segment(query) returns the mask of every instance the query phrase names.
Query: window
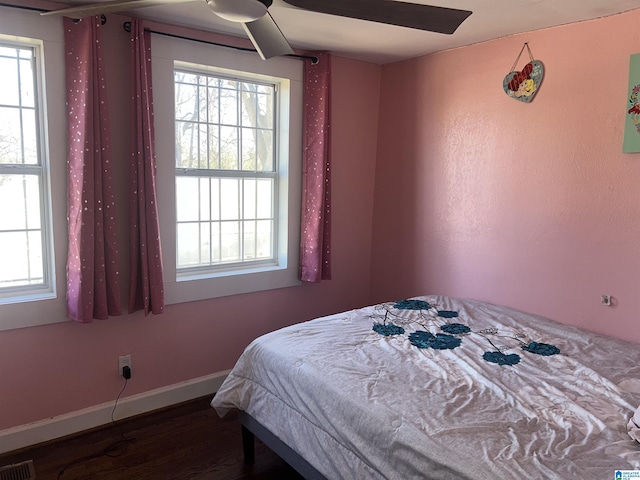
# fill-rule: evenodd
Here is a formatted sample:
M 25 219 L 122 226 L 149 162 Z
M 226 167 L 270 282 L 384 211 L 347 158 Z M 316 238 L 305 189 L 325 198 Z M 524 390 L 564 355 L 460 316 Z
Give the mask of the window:
M 241 270 L 262 265 L 277 265 L 277 226 L 278 212 L 277 185 L 278 179 L 276 134 L 277 122 L 277 84 L 261 83 L 245 78 L 231 78 L 203 72 L 176 70 L 174 75 L 175 87 L 176 221 L 177 268 L 179 273 Z
M 300 230 L 303 65 L 299 60 L 282 57 L 262 61 L 257 54 L 152 34 L 153 91 L 159 222 L 163 256 L 165 304 L 200 300 L 298 285 Z
M 48 176 L 42 141 L 42 118 L 39 107 L 40 103 L 38 68 L 39 47 L 26 44 L 10 43 L 0 39 L 0 132 L 0 233 L 0 302 L 7 303 L 44 298 L 53 296 L 54 286 L 49 221 Z

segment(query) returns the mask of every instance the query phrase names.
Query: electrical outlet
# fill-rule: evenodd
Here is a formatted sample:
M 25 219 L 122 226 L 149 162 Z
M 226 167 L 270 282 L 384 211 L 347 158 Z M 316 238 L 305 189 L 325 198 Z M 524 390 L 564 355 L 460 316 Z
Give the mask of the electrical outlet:
M 132 370 L 131 356 L 129 353 L 128 355 L 124 355 L 119 357 L 118 360 L 118 372 L 120 376 L 124 376 L 123 373 L 123 369 L 126 365 L 127 366 Z
M 601 297 L 601 304 L 606 306 L 610 306 L 611 304 L 611 296 L 609 295 L 603 294 Z

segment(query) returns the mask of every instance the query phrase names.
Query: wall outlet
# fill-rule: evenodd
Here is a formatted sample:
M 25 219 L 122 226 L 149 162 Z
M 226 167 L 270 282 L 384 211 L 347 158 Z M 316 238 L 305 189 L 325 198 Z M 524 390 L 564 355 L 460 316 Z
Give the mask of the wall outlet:
M 610 306 L 611 304 L 611 296 L 609 295 L 603 294 L 601 297 L 601 304 L 606 306 Z
M 118 360 L 118 372 L 120 376 L 124 376 L 123 373 L 123 368 L 127 365 L 131 371 L 132 369 L 131 356 L 129 353 L 128 355 L 124 355 L 119 357 Z

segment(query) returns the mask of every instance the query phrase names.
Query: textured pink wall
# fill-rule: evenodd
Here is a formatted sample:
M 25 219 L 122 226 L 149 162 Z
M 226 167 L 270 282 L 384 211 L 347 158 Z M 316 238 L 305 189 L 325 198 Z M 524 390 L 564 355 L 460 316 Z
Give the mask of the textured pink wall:
M 372 300 L 388 300 L 427 293 L 477 298 L 542 314 L 557 320 L 640 342 L 640 155 L 621 154 L 628 79 L 629 54 L 640 52 L 636 36 L 640 10 L 622 15 L 520 35 L 383 67 L 375 197 L 372 269 Z M 531 104 L 520 103 L 506 96 L 501 83 L 525 41 L 529 43 L 535 58 L 544 62 L 545 75 L 541 88 Z M 600 294 L 610 294 L 616 299 L 613 307 L 600 306 Z
M 332 148 L 334 164 L 333 200 L 333 281 L 323 283 L 168 306 L 162 315 L 145 317 L 139 313 L 86 324 L 64 323 L 0 332 L 0 430 L 114 400 L 122 385 L 116 369 L 118 355 L 132 354 L 133 378 L 126 390 L 128 396 L 231 368 L 246 345 L 257 336 L 280 327 L 315 317 L 365 305 L 369 298 L 369 269 L 373 203 L 375 143 L 370 140 L 376 137 L 380 78 L 380 67 L 365 63 L 335 58 L 333 65 L 333 95 L 334 132 Z M 126 64 L 119 70 L 109 70 L 109 76 L 114 158 L 120 158 L 119 171 L 120 198 L 126 198 L 126 176 L 128 108 L 123 100 L 128 98 Z M 117 21 L 107 23 L 105 42 L 108 59 L 115 49 L 127 49 L 128 38 Z M 122 224 L 122 252 L 127 251 Z M 119 208 L 126 212 L 126 202 L 120 202 Z M 66 198 L 55 198 L 54 203 L 65 202 Z

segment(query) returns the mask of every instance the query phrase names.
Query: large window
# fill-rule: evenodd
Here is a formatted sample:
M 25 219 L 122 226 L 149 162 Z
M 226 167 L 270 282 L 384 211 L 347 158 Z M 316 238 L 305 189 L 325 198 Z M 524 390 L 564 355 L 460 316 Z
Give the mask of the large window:
M 232 78 L 204 72 L 176 70 L 174 74 L 175 89 L 176 217 L 177 270 L 181 272 L 195 272 L 240 270 L 261 265 L 277 264 L 277 236 L 278 200 L 276 195 L 278 178 L 277 157 L 277 89 L 274 83 L 259 83 L 249 78 Z
M 0 266 L 0 303 L 12 302 L 38 298 L 53 292 L 53 283 L 48 208 L 48 178 L 41 140 L 42 134 L 42 119 L 39 108 L 38 47 L 11 43 L 0 39 L 0 149 Z
M 256 54 L 157 35 L 152 35 L 152 48 L 154 114 L 159 218 L 163 257 L 165 301 L 169 304 L 213 298 L 298 285 L 301 186 L 303 66 L 300 60 L 280 57 L 264 61 Z

